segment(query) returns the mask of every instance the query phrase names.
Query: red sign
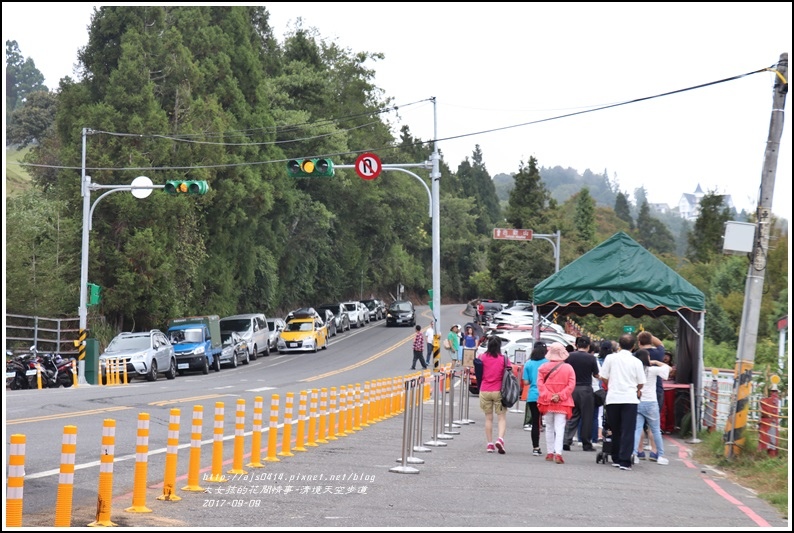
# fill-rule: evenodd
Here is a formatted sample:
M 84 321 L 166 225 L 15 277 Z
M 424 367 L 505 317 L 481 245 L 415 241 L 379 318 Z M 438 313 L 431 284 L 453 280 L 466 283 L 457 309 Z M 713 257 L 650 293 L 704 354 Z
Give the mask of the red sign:
M 372 153 L 364 153 L 359 155 L 355 162 L 355 170 L 359 177 L 365 180 L 373 180 L 379 175 L 382 169 L 382 165 L 378 156 Z
M 530 241 L 533 237 L 533 231 L 530 229 L 494 228 L 493 233 L 493 239 L 517 240 Z

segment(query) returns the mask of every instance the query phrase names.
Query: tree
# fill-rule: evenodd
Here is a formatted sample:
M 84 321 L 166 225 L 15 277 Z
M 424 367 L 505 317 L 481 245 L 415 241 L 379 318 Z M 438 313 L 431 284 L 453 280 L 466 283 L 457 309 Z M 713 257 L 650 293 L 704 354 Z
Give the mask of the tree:
M 694 262 L 707 263 L 722 254 L 722 246 L 725 223 L 731 219 L 730 209 L 724 205 L 724 197 L 713 191 L 709 192 L 701 198 L 699 214 L 694 224 L 693 230 L 688 235 L 688 245 L 687 257 Z
M 13 121 L 12 113 L 22 107 L 31 93 L 38 91 L 47 91 L 47 87 L 43 84 L 44 76 L 36 67 L 32 58 L 26 59 L 22 56 L 16 41 L 6 41 L 6 123 L 7 127 L 11 125 Z
M 30 93 L 24 105 L 12 112 L 11 120 L 7 128 L 7 144 L 16 144 L 23 148 L 36 141 L 43 139 L 49 129 L 54 125 L 57 108 L 57 95 L 44 90 Z
M 594 239 L 595 235 L 595 202 L 589 193 L 589 189 L 584 188 L 577 196 L 574 219 L 575 229 L 579 242 L 580 252 L 584 253 L 592 248 L 596 244 Z
M 661 254 L 671 254 L 675 249 L 675 240 L 672 234 L 662 222 L 650 215 L 650 210 L 647 201 L 642 202 L 637 219 L 637 242 L 641 244 L 649 250 Z
M 631 213 L 631 209 L 627 197 L 623 192 L 618 192 L 615 202 L 614 207 L 615 214 L 622 220 L 626 221 L 629 225 L 630 229 L 634 230 L 634 222 Z

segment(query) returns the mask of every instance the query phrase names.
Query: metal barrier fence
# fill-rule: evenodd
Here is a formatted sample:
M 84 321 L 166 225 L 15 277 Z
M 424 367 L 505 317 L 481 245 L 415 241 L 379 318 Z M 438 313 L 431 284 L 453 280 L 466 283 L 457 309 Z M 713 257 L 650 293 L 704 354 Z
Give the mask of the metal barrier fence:
M 22 315 L 6 314 L 5 336 L 7 349 L 15 351 L 27 351 L 31 345 L 35 345 L 39 352 L 52 353 L 58 353 L 64 356 L 77 356 L 78 352 L 74 344 L 79 334 L 79 318 L 52 318 Z

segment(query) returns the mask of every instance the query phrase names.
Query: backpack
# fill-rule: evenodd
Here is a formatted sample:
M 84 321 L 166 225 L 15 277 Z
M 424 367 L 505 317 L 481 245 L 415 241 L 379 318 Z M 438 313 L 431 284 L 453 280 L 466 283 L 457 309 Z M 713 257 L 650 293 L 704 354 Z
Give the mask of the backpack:
M 484 364 L 480 357 L 475 357 L 473 362 L 475 377 L 476 377 L 478 388 L 482 383 Z

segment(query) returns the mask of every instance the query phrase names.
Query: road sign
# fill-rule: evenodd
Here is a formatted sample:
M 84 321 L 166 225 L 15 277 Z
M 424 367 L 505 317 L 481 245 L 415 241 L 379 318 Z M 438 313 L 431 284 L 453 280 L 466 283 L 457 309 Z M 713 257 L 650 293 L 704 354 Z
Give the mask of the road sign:
M 530 229 L 494 228 L 493 233 L 493 238 L 497 239 L 516 240 L 531 241 L 533 236 L 533 231 Z
M 623 328 L 623 332 L 629 334 L 634 333 L 635 329 L 635 327 L 630 325 L 624 325 Z
M 381 161 L 378 156 L 372 153 L 364 153 L 359 155 L 355 162 L 355 170 L 359 177 L 365 180 L 373 180 L 379 175 L 382 169 Z

